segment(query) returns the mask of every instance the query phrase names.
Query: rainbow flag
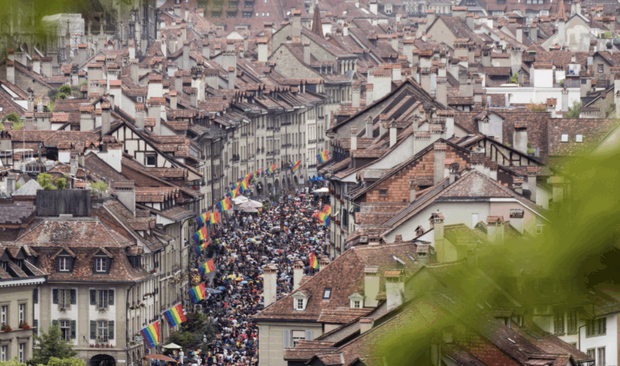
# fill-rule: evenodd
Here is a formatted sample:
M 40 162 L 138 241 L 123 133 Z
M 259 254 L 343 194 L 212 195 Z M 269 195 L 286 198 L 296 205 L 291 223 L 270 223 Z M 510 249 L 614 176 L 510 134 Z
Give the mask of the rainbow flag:
M 250 173 L 251 174 L 247 174 L 241 182 L 241 187 L 244 192 L 248 190 L 250 181 L 252 174 Z
M 206 298 L 206 287 L 205 283 L 203 283 L 190 289 L 190 295 L 195 304 Z
M 181 304 L 177 304 L 177 305 L 168 310 L 164 311 L 164 315 L 168 322 L 171 328 L 172 327 L 179 325 L 187 320 L 185 316 L 184 317 L 183 309 Z
M 196 251 L 198 255 L 202 254 L 208 246 L 210 243 L 210 241 L 206 241 L 206 242 L 202 244 L 197 247 L 196 246 Z
M 206 240 L 208 237 L 207 230 L 206 226 L 204 226 L 196 232 L 193 236 L 196 241 L 198 242 Z
M 226 197 L 225 199 L 220 201 L 217 205 L 220 212 L 229 210 L 232 208 L 231 199 L 230 197 Z
M 301 165 L 301 160 L 298 160 L 296 163 L 291 166 L 292 172 L 293 173 L 294 173 L 298 170 Z
M 329 226 L 330 219 L 328 214 L 323 213 L 319 213 L 318 218 L 320 223 L 325 226 Z
M 267 174 L 271 174 L 272 173 L 276 170 L 277 166 L 277 162 L 276 164 L 273 164 L 269 169 L 268 167 Z
M 207 221 L 209 214 L 208 212 L 201 215 L 197 218 L 197 220 L 199 224 L 199 226 L 204 224 Z
M 161 341 L 159 321 L 156 321 L 140 331 L 140 332 L 146 343 L 148 348 L 156 347 Z
M 327 242 L 323 244 L 323 250 L 324 254 L 329 255 L 329 245 Z
M 328 160 L 329 160 L 328 151 L 326 150 L 317 155 L 317 156 L 319 163 L 323 163 Z
M 331 213 L 331 207 L 329 205 L 325 205 L 323 210 L 322 212 L 328 215 L 332 214 Z
M 200 267 L 200 270 L 203 275 L 205 275 L 216 270 L 215 269 L 213 262 L 213 259 L 211 259 L 206 262 Z
M 313 269 L 319 269 L 319 264 L 318 259 L 314 253 L 315 252 L 311 252 L 309 260 L 310 267 Z
M 234 189 L 226 194 L 226 196 L 232 199 L 236 198 L 239 194 L 239 193 L 238 189 Z
M 220 216 L 219 212 L 214 212 L 210 214 L 209 223 L 210 224 L 216 224 L 220 222 Z

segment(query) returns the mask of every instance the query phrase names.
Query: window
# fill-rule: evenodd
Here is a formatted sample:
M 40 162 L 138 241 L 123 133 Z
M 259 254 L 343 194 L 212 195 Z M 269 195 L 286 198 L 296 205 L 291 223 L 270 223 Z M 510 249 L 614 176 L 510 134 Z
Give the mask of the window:
M 581 143 L 583 142 L 583 135 L 581 134 L 576 134 L 575 139 L 576 142 Z
M 544 230 L 544 226 L 546 225 L 542 224 L 537 224 L 536 227 L 536 234 L 542 234 Z
M 53 289 L 52 292 L 53 300 L 53 304 L 58 304 L 59 309 L 69 309 L 71 304 L 75 305 L 77 300 L 77 289 Z
M 304 310 L 304 300 L 302 299 L 297 299 L 297 310 Z
M 245 1 L 244 3 L 244 7 L 247 8 L 253 8 L 254 6 L 254 1 Z
M 0 308 L 0 325 L 3 324 L 8 324 L 8 305 L 2 305 Z
M 576 311 L 572 310 L 571 310 L 567 312 L 567 332 L 568 334 L 572 334 L 577 332 L 577 315 Z
M 593 349 L 588 349 L 586 352 L 590 359 L 595 360 L 595 357 L 596 349 L 592 348 Z
M 597 354 L 596 365 L 599 366 L 605 366 L 606 364 L 606 360 L 605 347 L 601 347 L 597 349 Z
M 331 296 L 331 288 L 325 288 L 324 290 L 323 299 L 325 300 L 329 300 Z
M 107 270 L 107 258 L 95 258 L 95 266 L 96 272 L 106 272 Z
M 18 305 L 18 312 L 19 324 L 21 324 L 25 322 L 26 320 L 26 305 L 22 303 Z
M 238 8 L 238 1 L 230 1 L 229 4 L 229 8 Z
M 231 12 L 229 12 L 231 11 L 227 12 L 227 18 L 234 18 L 236 17 L 236 13 L 235 11 Z
M 581 84 L 585 85 L 586 84 L 588 80 L 586 79 L 581 79 Z
M 568 134 L 561 134 L 561 142 L 568 142 L 569 140 Z
M 598 67 L 598 73 L 604 73 L 604 66 L 603 64 L 599 64 Z
M 251 18 L 252 16 L 252 12 L 243 12 L 242 15 L 243 18 Z
M 108 340 L 108 322 L 106 321 L 97 321 L 97 341 L 102 342 L 107 342 Z
M 606 333 L 606 318 L 601 318 L 593 320 L 588 320 L 586 323 L 586 335 L 589 336 L 596 336 L 605 335 Z
M 559 311 L 554 313 L 554 333 L 557 334 L 564 334 L 564 313 L 563 311 Z
M 25 343 L 19 343 L 19 347 L 18 360 L 20 363 L 24 363 L 25 359 L 25 352 L 26 346 L 25 348 Z
M 305 331 L 295 331 L 295 330 L 291 333 L 293 333 L 293 347 L 295 347 L 300 340 L 305 340 Z
M 59 322 L 59 326 L 61 333 L 61 339 L 68 341 L 70 340 L 71 330 L 70 325 L 72 323 L 68 320 L 60 320 Z
M 145 165 L 151 167 L 157 166 L 156 165 L 157 158 L 156 154 L 146 154 L 145 157 Z M 220 14 L 222 13 L 220 12 L 219 12 Z
M 0 361 L 7 361 L 9 357 L 8 356 L 8 347 L 7 345 L 4 345 L 0 346 Z
M 70 271 L 70 258 L 68 257 L 59 257 L 58 260 L 58 270 L 62 272 L 66 272 Z
M 354 303 L 354 308 L 361 308 L 361 302 L 359 300 L 355 300 Z
M 382 189 L 379 191 L 379 195 L 382 196 L 387 196 L 387 189 Z

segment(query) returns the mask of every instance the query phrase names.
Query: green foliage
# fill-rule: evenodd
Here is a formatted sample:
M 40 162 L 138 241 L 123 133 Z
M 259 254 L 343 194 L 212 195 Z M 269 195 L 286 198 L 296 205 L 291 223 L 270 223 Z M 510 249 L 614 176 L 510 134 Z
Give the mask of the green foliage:
M 16 183 L 15 188 L 17 190 L 21 188 L 22 186 L 22 184 Z
M 46 173 L 40 173 L 37 177 L 37 182 L 43 189 L 48 190 L 54 190 L 58 188 L 54 185 L 53 178 L 50 174 Z
M 96 181 L 98 182 L 93 182 L 90 184 L 91 192 L 92 195 L 98 195 L 107 192 L 108 188 L 108 186 L 105 182 L 101 181 Z
M 60 178 L 56 180 L 55 184 L 57 188 L 57 189 L 61 189 L 61 190 L 66 188 L 67 182 L 66 178 Z
M 0 362 L 0 366 L 26 366 L 26 364 L 22 363 L 19 362 L 17 356 L 12 359 L 8 360 L 9 361 Z
M 64 359 L 70 359 L 77 355 L 76 351 L 72 350 L 71 344 L 61 339 L 61 331 L 57 325 L 53 325 L 49 327 L 47 332 L 41 332 L 40 336 L 35 333 L 34 337 L 37 342 L 39 347 L 33 349 L 33 357 L 29 360 L 29 364 L 36 365 L 42 364 L 47 365 L 57 361 L 52 361 L 52 358 L 57 358 L 61 364 L 56 364 L 53 366 L 84 366 L 84 364 L 80 365 L 76 364 L 75 361 L 68 360 L 66 364 Z
M 510 79 L 510 83 L 518 83 L 518 73 L 514 73 L 511 77 Z
M 532 103 L 527 106 L 527 107 L 530 111 L 537 112 L 542 112 L 546 111 L 546 105 L 543 103 L 536 104 Z
M 63 100 L 67 98 L 67 94 L 60 92 L 56 95 L 56 100 Z
M 613 35 L 611 31 L 607 31 L 602 34 L 603 35 L 599 34 L 600 39 L 601 38 L 608 39 L 611 39 Z
M 569 109 L 567 113 L 565 113 L 564 117 L 567 118 L 579 118 L 582 105 L 582 103 L 577 101 L 574 101 L 572 107 L 569 107 Z
M 52 102 L 56 100 L 57 96 L 57 95 L 59 92 L 59 90 L 55 88 L 51 88 L 53 89 L 48 90 L 47 95 L 50 99 Z
M 12 130 L 20 130 L 23 126 L 23 122 L 17 113 L 13 112 L 4 116 L 0 122 L 3 122 L 7 120 L 13 122 Z M 0 130 L 3 130 L 4 128 L 3 124 L 0 124 Z
M 68 95 L 72 94 L 72 90 L 71 86 L 67 85 L 62 85 L 59 90 L 60 93 L 65 93 L 63 94 Z
M 61 359 L 56 357 L 50 357 L 48 364 L 45 366 L 84 366 L 86 365 L 85 361 L 76 357 L 73 357 Z M 37 365 L 40 366 L 44 366 L 42 365 Z
M 208 320 L 207 316 L 201 313 L 196 313 L 194 314 L 186 314 L 187 321 L 181 324 L 179 331 L 173 333 L 171 336 L 170 342 L 176 343 L 185 349 L 195 349 L 203 344 L 203 335 L 207 335 L 207 339 L 214 339 L 217 330 L 214 327 Z
M 52 112 L 52 113 L 54 112 L 55 104 L 53 101 L 49 101 L 51 102 L 48 102 L 47 107 L 48 112 Z
M 565 79 L 563 79 L 559 81 L 560 86 L 563 87 L 564 87 L 565 81 Z

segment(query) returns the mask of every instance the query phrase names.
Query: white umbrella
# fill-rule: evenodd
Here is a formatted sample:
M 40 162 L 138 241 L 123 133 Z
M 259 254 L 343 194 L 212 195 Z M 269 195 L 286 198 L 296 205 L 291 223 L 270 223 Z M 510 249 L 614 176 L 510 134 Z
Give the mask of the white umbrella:
M 238 205 L 244 202 L 249 201 L 247 200 L 249 199 L 244 196 L 240 195 L 232 200 L 233 202 L 234 203 Z
M 181 349 L 182 347 L 174 343 L 171 343 L 162 347 L 165 349 Z
M 257 207 L 254 207 L 251 202 L 251 201 L 248 200 L 248 201 L 240 203 L 237 207 L 237 209 L 241 210 L 243 212 L 251 212 L 253 213 L 258 212 Z
M 252 200 L 248 200 L 248 204 L 255 208 L 260 208 L 264 205 L 262 203 Z
M 330 190 L 326 187 L 323 187 L 315 190 L 313 190 L 313 193 L 328 193 L 329 191 Z

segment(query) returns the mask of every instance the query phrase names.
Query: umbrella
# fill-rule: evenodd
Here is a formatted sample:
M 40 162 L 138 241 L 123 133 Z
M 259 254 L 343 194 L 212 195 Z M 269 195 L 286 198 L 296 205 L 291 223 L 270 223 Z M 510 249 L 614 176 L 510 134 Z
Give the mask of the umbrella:
M 219 290 L 224 291 L 225 289 L 225 287 L 221 286 L 216 289 Z
M 263 204 L 254 200 L 249 200 L 248 203 L 255 208 L 260 208 L 264 205 Z
M 177 363 L 177 361 L 170 357 L 159 354 L 151 354 L 143 356 L 148 359 L 155 359 L 168 362 L 172 362 Z
M 313 191 L 313 193 L 328 193 L 329 191 L 330 190 L 326 187 L 322 187 L 324 188 L 320 188 Z
M 248 198 L 244 196 L 238 196 L 232 200 L 233 202 L 234 203 L 238 205 L 244 202 L 248 201 Z
M 240 284 L 246 284 L 249 282 L 247 281 L 243 280 L 245 281 L 241 281 Z
M 206 291 L 213 295 L 217 295 L 222 293 L 222 291 L 217 290 L 209 288 L 206 288 Z M 220 287 L 221 290 L 225 289 L 222 287 Z
M 167 349 L 181 349 L 182 347 L 174 343 L 169 343 L 169 344 L 162 347 L 162 348 Z
M 303 194 L 299 194 L 300 197 L 305 197 L 306 195 L 302 193 Z

